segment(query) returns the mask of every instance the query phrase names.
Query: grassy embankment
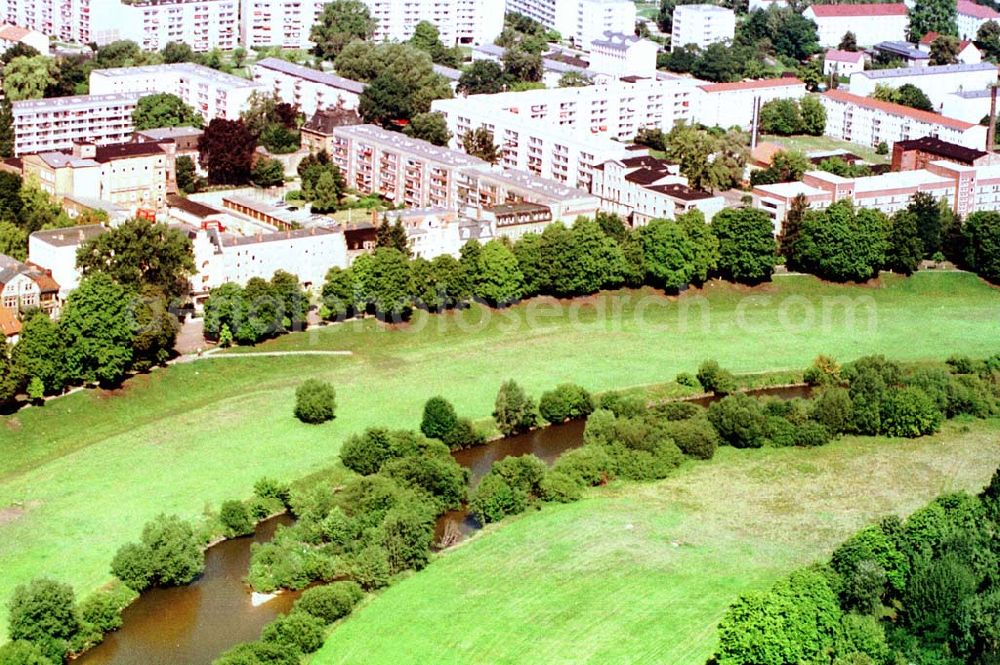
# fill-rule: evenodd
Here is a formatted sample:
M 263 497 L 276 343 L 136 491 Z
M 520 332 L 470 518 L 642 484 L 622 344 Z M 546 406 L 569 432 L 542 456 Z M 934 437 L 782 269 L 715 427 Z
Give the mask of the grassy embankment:
M 742 372 L 804 367 L 821 351 L 845 360 L 877 351 L 902 360 L 945 357 L 956 350 L 976 356 L 995 352 L 1000 333 L 1000 293 L 967 274 L 919 274 L 908 280 L 887 276 L 879 287 L 827 286 L 810 277 L 786 277 L 752 290 L 716 283 L 676 300 L 645 291 L 603 294 L 556 313 L 540 299 L 492 316 L 484 325 L 482 308 L 436 317 L 418 316 L 411 328 L 388 331 L 370 320 L 287 336 L 257 348 L 278 351 L 333 349 L 353 351 L 353 356 L 297 356 L 207 360 L 178 365 L 129 381 L 120 391 L 84 391 L 0 419 L 0 598 L 2 604 L 15 585 L 40 574 L 67 580 L 82 593 L 107 581 L 109 560 L 119 545 L 137 536 L 144 522 L 164 510 L 192 518 L 227 498 L 248 496 L 253 482 L 264 474 L 290 480 L 330 465 L 344 437 L 371 425 L 415 427 L 425 398 L 438 393 L 450 398 L 462 414 L 481 419 L 489 416 L 496 387 L 511 376 L 536 394 L 561 382 L 574 381 L 594 391 L 668 381 L 679 371 L 693 371 L 705 357 Z M 330 380 L 338 389 L 339 415 L 335 422 L 316 427 L 300 424 L 291 416 L 294 388 L 307 376 Z M 0 626 L 5 626 L 6 607 L 0 603 Z M 596 316 L 594 306 L 604 306 L 607 315 Z M 844 305 L 856 305 L 853 317 Z
M 795 568 L 828 557 L 833 547 L 875 516 L 888 513 L 907 514 L 941 493 L 958 490 L 979 491 L 1000 462 L 1000 419 L 986 422 L 950 422 L 938 436 L 903 441 L 850 437 L 821 448 L 741 450 L 723 447 L 711 462 L 688 462 L 676 476 L 655 484 L 619 484 L 591 491 L 584 500 L 570 505 L 546 505 L 542 510 L 495 525 L 366 604 L 335 629 L 323 649 L 310 661 L 313 665 L 437 663 L 570 663 L 703 665 L 714 649 L 716 623 L 730 602 L 743 592 L 764 587 Z

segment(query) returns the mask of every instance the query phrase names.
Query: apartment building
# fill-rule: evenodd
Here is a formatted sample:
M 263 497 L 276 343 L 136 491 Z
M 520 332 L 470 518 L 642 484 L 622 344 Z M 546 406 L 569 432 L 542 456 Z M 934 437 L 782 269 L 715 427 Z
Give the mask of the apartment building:
M 591 41 L 589 68 L 592 72 L 606 74 L 617 77 L 632 75 L 656 78 L 656 62 L 659 46 L 654 42 L 636 37 L 633 32 L 625 33 L 607 31 L 599 38 Z
M 731 42 L 735 34 L 735 11 L 726 8 L 710 4 L 676 5 L 672 17 L 671 49 L 675 50 L 693 44 L 702 49 L 719 42 Z
M 832 75 L 842 77 L 848 77 L 855 73 L 864 71 L 864 54 L 861 52 L 843 51 L 836 49 L 828 49 L 825 54 L 824 59 L 824 76 Z
M 895 142 L 929 136 L 967 147 L 976 148 L 985 146 L 987 127 L 952 118 L 837 90 L 830 90 L 819 96 L 827 112 L 825 135 L 866 146 L 877 146 L 884 141 L 890 148 Z
M 822 208 L 841 200 L 850 200 L 857 206 L 877 209 L 887 214 L 891 214 L 907 206 L 915 193 L 924 192 L 939 200 L 944 199 L 955 213 L 963 217 L 973 212 L 1000 210 L 1000 165 L 971 166 L 941 160 L 927 163 L 926 168 L 858 178 L 846 178 L 822 171 L 808 171 L 799 182 L 758 186 L 753 189 L 754 206 L 766 211 L 779 227 L 793 200 L 799 194 L 805 195 L 813 208 Z
M 405 41 L 411 37 L 417 24 L 426 20 L 438 28 L 443 43 L 449 45 L 460 43 L 466 44 L 492 42 L 503 28 L 504 0 L 364 0 L 378 24 L 375 35 L 375 40 Z
M 979 29 L 988 21 L 1000 22 L 1000 13 L 991 7 L 979 4 L 970 0 L 957 0 L 957 14 L 956 19 L 959 37 L 964 40 L 976 40 Z
M 253 93 L 263 88 L 258 83 L 193 63 L 175 63 L 169 64 L 92 70 L 89 79 L 90 90 L 94 94 L 129 93 L 149 94 L 170 93 L 179 97 L 201 115 L 207 122 L 217 117 L 232 120 L 238 119 Z
M 990 63 L 978 63 L 886 69 L 856 72 L 850 76 L 850 93 L 862 96 L 870 96 L 875 92 L 876 86 L 881 85 L 897 88 L 905 84 L 911 84 L 921 89 L 928 97 L 936 109 L 940 109 L 947 95 L 962 91 L 984 90 L 997 83 L 998 75 L 997 65 Z
M 266 92 L 272 92 L 286 102 L 294 105 L 304 114 L 311 116 L 319 110 L 325 110 L 337 107 L 348 109 L 357 109 L 359 98 L 365 87 L 362 83 L 276 58 L 269 57 L 258 62 L 251 68 L 253 79 Z
M 806 18 L 816 23 L 820 46 L 827 48 L 836 48 L 848 30 L 853 33 L 859 46 L 870 46 L 883 41 L 905 41 L 907 36 L 908 20 L 908 11 L 905 3 L 877 3 L 873 4 L 815 4 L 808 7 L 802 14 Z
M 291 49 L 307 49 L 313 46 L 310 36 L 312 27 L 316 22 L 325 3 L 321 0 L 240 0 L 240 16 L 239 23 L 240 41 L 246 48 L 258 48 L 266 46 L 278 46 Z
M 35 49 L 44 55 L 48 55 L 50 50 L 49 40 L 48 36 L 38 31 L 14 25 L 6 24 L 0 25 L 0 54 L 4 53 L 11 48 L 18 44 L 23 44 Z
M 560 181 L 539 177 L 520 170 L 506 169 L 474 173 L 476 181 L 475 197 L 467 201 L 465 211 L 472 216 L 479 218 L 497 207 L 525 202 L 545 206 L 550 212 L 552 220 L 572 223 L 578 216 L 591 217 L 601 208 L 599 199 L 584 189 L 568 186 Z M 516 236 L 497 230 L 498 235 Z
M 63 197 L 99 199 L 121 207 L 135 214 L 138 209 L 157 209 L 165 204 L 167 194 L 174 181 L 174 144 L 146 142 L 97 146 L 91 143 L 76 143 L 71 150 L 47 152 L 25 155 L 21 160 L 23 177 L 37 180 L 41 189 L 60 201 Z
M 707 84 L 698 86 L 693 117 L 696 122 L 709 126 L 717 126 L 725 128 L 736 126 L 748 131 L 752 125 L 754 104 L 759 101 L 760 105 L 776 99 L 799 99 L 806 95 L 806 86 L 801 80 L 794 78 L 780 78 L 723 83 Z
M 97 224 L 49 230 L 37 231 L 29 235 L 28 244 L 28 262 L 46 269 L 59 287 L 59 298 L 63 299 L 78 286 L 82 276 L 76 265 L 76 256 L 78 248 L 86 242 L 106 232 L 108 228 Z
M 650 220 L 658 218 L 674 219 L 679 215 L 694 209 L 700 210 L 708 221 L 725 206 L 724 198 L 690 188 L 676 165 L 648 156 L 637 156 L 606 162 L 595 170 L 591 193 L 600 198 L 602 208 L 620 215 L 634 227 L 646 225 Z
M 557 31 L 565 38 L 571 38 L 577 47 L 589 50 L 592 40 L 600 38 L 605 31 L 628 33 L 633 32 L 636 20 L 636 11 L 635 4 L 629 0 L 506 0 L 506 10 L 523 14 L 539 22 L 548 29 Z
M 102 145 L 129 141 L 133 131 L 132 114 L 142 94 L 136 93 L 118 93 L 114 94 L 101 94 L 18 101 L 12 103 L 14 135 L 14 155 L 20 155 L 71 148 L 76 141 L 84 141 Z

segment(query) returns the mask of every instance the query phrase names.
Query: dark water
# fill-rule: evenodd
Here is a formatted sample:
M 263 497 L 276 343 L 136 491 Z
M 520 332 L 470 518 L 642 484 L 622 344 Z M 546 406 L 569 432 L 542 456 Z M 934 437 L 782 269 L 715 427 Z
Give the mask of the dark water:
M 108 634 L 104 642 L 73 662 L 87 665 L 207 665 L 224 651 L 236 644 L 257 639 L 263 626 L 279 615 L 287 613 L 299 594 L 295 592 L 283 592 L 257 607 L 251 606 L 251 592 L 244 579 L 248 571 L 251 543 L 270 540 L 279 524 L 291 524 L 292 518 L 284 514 L 261 523 L 253 536 L 226 540 L 207 549 L 205 571 L 199 579 L 187 586 L 148 590 L 123 612 L 124 629 Z
M 206 550 L 206 572 L 189 586 L 149 590 L 123 612 L 124 628 L 108 635 L 104 642 L 75 661 L 84 665 L 208 665 L 220 654 L 236 644 L 257 639 L 263 626 L 279 615 L 288 612 L 299 593 L 284 592 L 258 607 L 251 606 L 251 591 L 243 580 L 249 570 L 250 543 L 270 540 L 279 524 L 291 524 L 292 517 L 283 514 L 258 525 L 255 535 L 222 542 Z M 549 465 L 563 453 L 582 445 L 585 419 L 535 430 L 453 453 L 454 460 L 470 470 L 470 486 L 474 488 L 495 462 L 507 457 L 534 454 Z M 480 527 L 464 508 L 443 514 L 436 525 L 436 542 L 446 547 L 461 540 Z M 786 399 L 810 396 L 808 385 L 758 389 L 748 394 Z M 687 400 L 705 406 L 719 398 L 709 395 Z

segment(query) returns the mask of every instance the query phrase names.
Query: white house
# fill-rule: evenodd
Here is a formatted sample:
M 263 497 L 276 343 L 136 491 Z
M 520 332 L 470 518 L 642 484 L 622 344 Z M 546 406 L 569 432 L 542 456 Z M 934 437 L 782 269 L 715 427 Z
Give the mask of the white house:
M 735 14 L 732 10 L 711 4 L 677 5 L 673 11 L 672 20 L 671 49 L 675 50 L 693 43 L 703 50 L 712 43 L 731 41 L 735 34 Z
M 830 74 L 841 77 L 848 77 L 857 72 L 864 71 L 864 54 L 861 52 L 844 51 L 836 49 L 828 49 L 824 58 L 824 75 L 829 76 Z
M 35 30 L 7 24 L 4 24 L 0 26 L 0 53 L 4 53 L 15 45 L 20 43 L 33 48 L 44 55 L 48 55 L 50 50 L 49 37 Z
M 982 53 L 971 40 L 964 39 L 959 42 L 959 51 L 957 55 L 958 64 L 977 64 L 982 62 Z M 920 39 L 918 46 L 919 49 L 929 54 L 933 43 L 940 35 L 936 32 L 929 32 Z
M 60 285 L 60 297 L 63 298 L 80 284 L 81 274 L 76 265 L 76 256 L 78 248 L 87 241 L 101 235 L 107 230 L 104 226 L 95 224 L 39 231 L 30 234 L 28 242 L 28 258 L 30 262 L 51 272 L 51 276 Z
M 881 4 L 812 4 L 801 14 L 816 23 L 820 46 L 828 48 L 836 48 L 846 33 L 851 31 L 855 36 L 858 46 L 869 46 L 882 41 L 905 41 L 908 22 L 907 6 L 903 3 L 885 3 Z
M 960 38 L 966 40 L 976 40 L 979 28 L 989 20 L 1000 22 L 1000 13 L 990 7 L 979 4 L 970 0 L 957 0 L 957 25 Z

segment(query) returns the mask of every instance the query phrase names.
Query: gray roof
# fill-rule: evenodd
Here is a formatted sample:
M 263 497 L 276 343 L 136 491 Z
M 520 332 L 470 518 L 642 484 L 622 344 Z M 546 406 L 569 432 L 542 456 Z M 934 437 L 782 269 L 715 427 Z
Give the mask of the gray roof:
M 997 66 L 991 63 L 984 62 L 976 64 L 964 64 L 918 67 L 907 67 L 859 72 L 857 75 L 872 79 L 880 79 L 898 77 L 923 76 L 971 73 L 988 71 L 997 72 Z M 925 52 L 920 51 L 925 57 L 929 57 Z
M 50 230 L 38 231 L 31 234 L 30 237 L 55 246 L 75 246 L 104 233 L 107 229 L 98 223 L 93 225 L 82 225 Z
M 433 70 L 434 72 L 452 81 L 458 81 L 460 78 L 462 73 L 460 70 L 437 64 L 433 64 Z
M 429 161 L 456 167 L 488 167 L 488 163 L 476 157 L 471 156 L 466 153 L 436 146 L 426 141 L 409 137 L 401 133 L 388 131 L 370 123 L 361 125 L 345 126 L 334 128 L 334 135 L 361 141 L 373 141 Z
M 329 73 L 323 72 L 273 57 L 268 57 L 256 63 L 255 67 L 261 67 L 306 80 L 359 94 L 364 90 L 366 84 Z
M 610 31 L 605 31 L 601 39 L 592 40 L 592 45 L 597 45 L 619 49 L 626 49 L 630 46 L 639 42 L 642 39 L 633 34 L 625 35 L 627 34 Z
M 506 48 L 492 44 L 483 44 L 473 48 L 474 52 L 477 52 L 499 58 L 505 54 Z
M 112 78 L 126 77 L 138 74 L 155 75 L 165 73 L 179 73 L 204 80 L 208 80 L 217 84 L 233 88 L 254 87 L 259 85 L 253 81 L 213 69 L 209 67 L 193 63 L 185 62 L 178 63 L 98 69 L 90 73 Z
M 132 93 L 115 93 L 99 95 L 82 95 L 15 101 L 11 104 L 14 115 L 26 113 L 34 113 L 59 110 L 69 110 L 66 107 L 83 109 L 93 107 L 106 107 L 116 105 L 136 105 L 144 93 L 136 92 Z
M 203 130 L 195 127 L 187 126 L 181 127 L 171 127 L 157 128 L 145 130 L 137 130 L 136 134 L 156 140 L 174 139 L 180 137 L 199 136 L 203 134 Z

